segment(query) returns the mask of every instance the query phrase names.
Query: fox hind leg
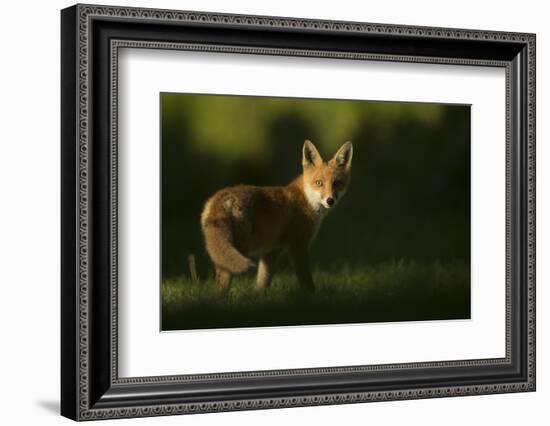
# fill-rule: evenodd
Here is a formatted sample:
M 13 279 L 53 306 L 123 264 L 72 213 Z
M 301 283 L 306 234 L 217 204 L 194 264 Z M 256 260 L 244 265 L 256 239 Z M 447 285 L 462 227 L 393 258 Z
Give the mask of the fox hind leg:
M 275 261 L 276 256 L 273 254 L 260 258 L 258 265 L 258 270 L 256 280 L 256 291 L 261 292 L 270 287 L 273 275 L 273 269 Z
M 221 294 L 227 294 L 229 290 L 231 284 L 232 278 L 232 274 L 227 270 L 216 265 L 215 268 L 215 278 L 218 289 Z

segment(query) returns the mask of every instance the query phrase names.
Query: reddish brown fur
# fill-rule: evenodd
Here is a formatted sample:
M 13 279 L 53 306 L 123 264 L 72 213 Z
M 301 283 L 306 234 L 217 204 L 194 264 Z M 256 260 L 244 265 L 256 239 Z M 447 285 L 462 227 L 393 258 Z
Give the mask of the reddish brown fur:
M 348 184 L 351 166 L 351 144 L 343 146 L 329 163 L 323 163 L 318 150 L 307 140 L 304 146 L 303 174 L 286 186 L 274 187 L 260 187 L 248 185 L 241 185 L 225 188 L 215 193 L 206 203 L 201 216 L 201 222 L 207 251 L 216 267 L 216 279 L 221 288 L 225 290 L 229 288 L 232 274 L 245 272 L 254 265 L 252 258 L 259 258 L 257 281 L 257 289 L 263 289 L 269 286 L 271 281 L 274 259 L 277 253 L 284 249 L 288 249 L 294 261 L 299 281 L 304 287 L 312 289 L 313 285 L 307 252 L 310 244 L 321 222 L 325 209 L 314 209 L 304 190 L 305 185 L 316 185 L 316 191 L 323 197 L 336 197 L 344 192 Z M 345 146 L 347 155 L 345 165 L 338 156 Z M 314 183 L 322 180 L 324 184 L 320 188 Z M 339 183 L 339 187 L 335 188 L 334 182 Z

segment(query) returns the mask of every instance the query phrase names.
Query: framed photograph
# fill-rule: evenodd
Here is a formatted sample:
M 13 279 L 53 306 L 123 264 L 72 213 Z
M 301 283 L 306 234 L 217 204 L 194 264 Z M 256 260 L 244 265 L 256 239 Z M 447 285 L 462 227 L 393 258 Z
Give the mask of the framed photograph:
M 535 35 L 531 34 L 86 5 L 76 5 L 61 11 L 62 89 L 62 342 L 61 413 L 74 420 L 86 420 L 515 392 L 535 390 Z

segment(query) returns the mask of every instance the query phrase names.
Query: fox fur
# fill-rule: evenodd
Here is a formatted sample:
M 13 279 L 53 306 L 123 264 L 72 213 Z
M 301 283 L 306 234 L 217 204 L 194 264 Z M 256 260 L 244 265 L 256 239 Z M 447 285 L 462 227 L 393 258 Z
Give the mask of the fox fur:
M 324 217 L 345 193 L 350 183 L 353 148 L 351 142 L 346 142 L 329 161 L 325 162 L 313 143 L 306 139 L 302 151 L 302 174 L 285 186 L 262 187 L 249 185 L 241 185 L 229 187 L 220 190 L 207 200 L 201 215 L 201 225 L 205 242 L 206 250 L 215 266 L 217 284 L 222 291 L 228 291 L 233 274 L 242 274 L 257 265 L 253 259 L 257 259 L 258 267 L 256 282 L 257 291 L 266 289 L 271 283 L 275 258 L 282 250 L 288 250 L 294 264 L 299 283 L 305 289 L 314 290 L 308 250 L 311 242 L 314 238 Z

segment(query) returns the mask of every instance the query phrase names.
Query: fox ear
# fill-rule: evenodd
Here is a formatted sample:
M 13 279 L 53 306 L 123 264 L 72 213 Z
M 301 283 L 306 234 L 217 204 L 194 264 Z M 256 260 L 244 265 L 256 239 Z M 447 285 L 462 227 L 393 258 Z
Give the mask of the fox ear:
M 340 167 L 347 168 L 351 167 L 351 164 L 353 152 L 353 147 L 352 143 L 348 141 L 342 145 L 331 160 L 330 162 Z
M 302 163 L 303 167 L 314 166 L 318 166 L 322 164 L 323 160 L 320 154 L 314 144 L 310 140 L 305 140 L 303 147 L 303 152 Z

